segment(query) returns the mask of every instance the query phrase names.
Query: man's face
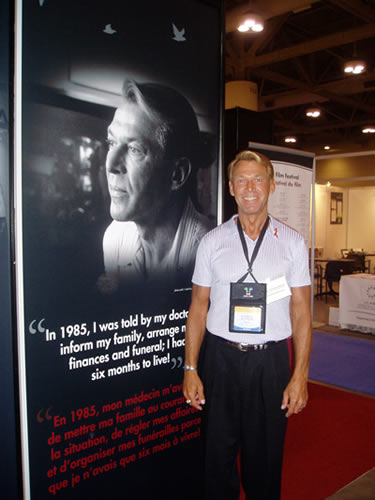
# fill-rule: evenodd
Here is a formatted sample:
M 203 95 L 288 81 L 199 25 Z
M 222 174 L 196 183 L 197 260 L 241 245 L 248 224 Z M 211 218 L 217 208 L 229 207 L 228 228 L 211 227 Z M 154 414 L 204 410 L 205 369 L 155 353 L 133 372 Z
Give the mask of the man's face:
M 239 214 L 245 215 L 260 215 L 267 212 L 268 199 L 270 194 L 274 192 L 275 188 L 274 180 L 269 178 L 265 167 L 255 161 L 249 161 L 241 160 L 235 166 L 232 173 L 232 179 L 229 183 L 230 193 L 234 197 L 238 207 Z
M 110 211 L 112 218 L 118 221 L 131 221 L 143 223 L 160 213 L 163 206 L 167 205 L 170 192 L 170 168 L 163 158 L 164 151 L 155 139 L 156 124 L 134 103 L 125 103 L 116 110 L 113 120 L 108 129 L 108 141 L 109 149 L 106 161 L 106 168 L 109 192 L 111 197 L 111 204 Z

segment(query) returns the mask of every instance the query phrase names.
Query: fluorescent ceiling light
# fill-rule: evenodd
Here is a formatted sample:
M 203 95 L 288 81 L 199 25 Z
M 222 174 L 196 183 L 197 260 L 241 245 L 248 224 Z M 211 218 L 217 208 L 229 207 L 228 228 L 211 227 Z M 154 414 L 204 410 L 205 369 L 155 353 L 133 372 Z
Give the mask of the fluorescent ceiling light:
M 263 31 L 264 27 L 264 24 L 262 19 L 257 15 L 250 13 L 242 17 L 241 24 L 237 27 L 238 31 L 242 32 L 246 32 L 250 30 L 255 32 L 259 32 Z
M 256 22 L 252 27 L 251 29 L 255 32 L 259 32 L 263 31 L 264 27 L 263 23 L 259 22 Z
M 344 67 L 344 70 L 346 73 L 359 74 L 365 71 L 366 67 L 366 63 L 362 60 L 351 60 L 346 63 Z
M 287 143 L 296 143 L 297 141 L 296 137 L 292 136 L 289 136 L 285 137 L 284 141 Z
M 315 118 L 319 117 L 321 114 L 321 110 L 318 108 L 310 108 L 306 110 L 306 116 L 310 117 Z
M 251 28 L 255 25 L 255 20 L 252 18 L 248 18 L 243 22 L 245 23 L 243 23 L 246 27 Z
M 245 24 L 240 24 L 242 25 L 238 26 L 237 30 L 241 32 L 245 32 L 249 31 L 249 27 Z
M 362 129 L 362 133 L 375 133 L 375 127 L 373 126 L 367 126 Z

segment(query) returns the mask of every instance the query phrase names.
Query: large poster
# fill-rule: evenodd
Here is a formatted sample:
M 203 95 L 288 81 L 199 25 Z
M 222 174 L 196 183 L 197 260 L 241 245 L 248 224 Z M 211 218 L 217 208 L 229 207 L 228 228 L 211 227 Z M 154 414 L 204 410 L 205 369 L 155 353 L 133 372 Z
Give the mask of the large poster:
M 181 389 L 185 325 L 191 293 L 191 277 L 197 245 L 204 234 L 217 223 L 217 207 L 221 89 L 221 12 L 215 3 L 191 0 L 121 1 L 26 0 L 20 4 L 18 30 L 22 29 L 21 127 L 18 131 L 18 252 L 23 264 L 18 283 L 23 434 L 25 498 L 40 500 L 52 498 L 189 498 L 201 489 L 198 453 L 201 416 L 185 404 Z

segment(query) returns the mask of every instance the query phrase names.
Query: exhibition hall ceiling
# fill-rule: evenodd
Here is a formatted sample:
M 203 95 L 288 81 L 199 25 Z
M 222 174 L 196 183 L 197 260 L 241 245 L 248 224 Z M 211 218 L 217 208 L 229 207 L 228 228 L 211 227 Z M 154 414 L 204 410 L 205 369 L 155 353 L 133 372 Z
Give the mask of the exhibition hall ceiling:
M 328 0 L 324 1 L 288 0 L 225 0 L 226 20 L 225 49 L 225 81 L 244 80 L 255 82 L 258 87 L 258 111 L 273 111 L 273 144 L 285 145 L 284 136 L 295 136 L 297 141 L 292 147 L 314 152 L 319 155 L 327 153 L 323 146 L 331 146 L 329 154 L 375 149 L 375 134 L 363 134 L 362 128 L 375 125 L 375 0 Z M 236 29 L 243 15 L 250 12 L 260 15 L 264 21 L 264 30 L 259 33 L 250 32 L 242 33 Z M 367 68 L 363 74 L 349 75 L 344 72 L 345 62 L 359 59 L 365 61 Z M 322 115 L 315 119 L 306 117 L 306 108 L 319 107 Z

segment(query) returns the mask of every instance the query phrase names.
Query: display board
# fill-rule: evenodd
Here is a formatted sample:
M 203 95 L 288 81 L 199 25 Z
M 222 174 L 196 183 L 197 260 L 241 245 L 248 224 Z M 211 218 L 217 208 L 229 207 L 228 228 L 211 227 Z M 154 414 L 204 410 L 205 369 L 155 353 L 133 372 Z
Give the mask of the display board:
M 17 203 L 17 286 L 24 490 L 25 499 L 40 500 L 55 498 L 142 498 L 185 499 L 201 493 L 199 452 L 200 414 L 186 404 L 181 391 L 185 323 L 191 296 L 191 277 L 196 249 L 201 237 L 217 223 L 221 97 L 222 14 L 218 3 L 191 0 L 125 1 L 24 0 L 18 3 L 18 77 L 19 89 L 16 167 Z
M 312 187 L 314 183 L 315 173 L 315 163 L 314 154 L 306 152 L 251 142 L 248 148 L 264 154 L 270 159 L 274 168 L 275 183 L 276 187 L 275 191 L 269 199 L 269 211 L 273 216 L 296 230 L 304 237 L 307 247 L 310 245 L 310 232 L 311 206 L 313 199 Z
M 374 316 L 375 312 L 375 275 L 368 273 L 356 273 L 350 275 L 342 276 L 339 285 L 339 324 L 340 328 L 368 333 L 375 334 Z

